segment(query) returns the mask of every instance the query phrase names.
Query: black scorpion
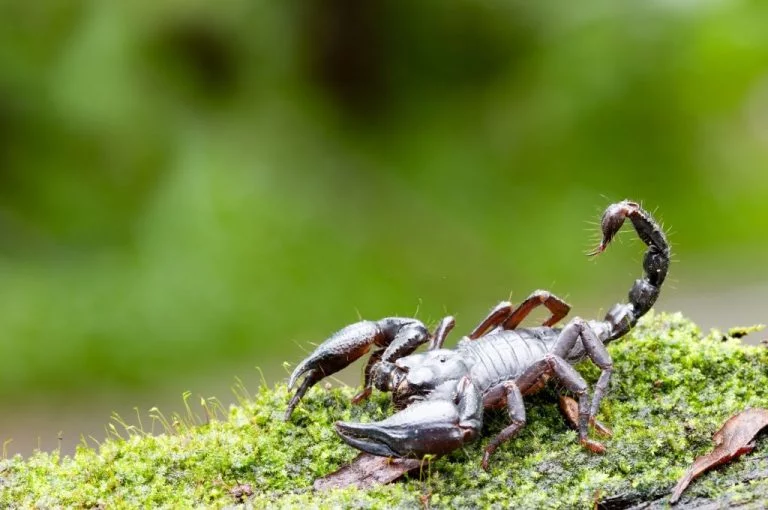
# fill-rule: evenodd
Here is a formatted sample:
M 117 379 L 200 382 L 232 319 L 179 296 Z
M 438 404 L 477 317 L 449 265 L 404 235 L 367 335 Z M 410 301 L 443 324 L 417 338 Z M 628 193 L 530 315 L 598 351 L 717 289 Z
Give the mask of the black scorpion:
M 486 447 L 482 464 L 487 470 L 490 457 L 500 444 L 513 436 L 524 426 L 526 419 L 523 396 L 539 391 L 549 379 L 557 380 L 578 398 L 578 417 L 570 416 L 576 423 L 580 443 L 592 452 L 601 453 L 606 447 L 588 438 L 588 427 L 594 420 L 614 369 L 606 344 L 625 335 L 654 304 L 668 271 L 670 250 L 665 235 L 653 218 L 636 203 L 627 200 L 608 206 L 601 219 L 602 242 L 590 255 L 603 252 L 628 217 L 640 238 L 648 247 L 643 260 L 644 277 L 635 281 L 628 295 L 628 303 L 615 304 L 603 321 L 586 321 L 577 317 L 561 328 L 553 326 L 568 314 L 570 306 L 547 291 L 536 291 L 516 308 L 506 301 L 497 305 L 481 323 L 452 350 L 442 348 L 445 338 L 454 325 L 453 317 L 443 318 L 432 335 L 422 322 L 411 318 L 387 318 L 377 321 L 362 321 L 346 327 L 333 335 L 296 367 L 290 378 L 289 387 L 293 388 L 303 374 L 304 379 L 289 403 L 285 416 L 287 421 L 306 391 L 323 378 L 340 370 L 375 347 L 365 367 L 363 390 L 352 399 L 355 404 L 370 396 L 372 388 L 392 392 L 394 405 L 400 411 L 388 418 L 372 424 L 336 422 L 337 433 L 349 445 L 374 455 L 400 457 L 421 457 L 427 454 L 443 454 L 454 450 L 477 437 L 481 429 L 484 409 L 506 407 L 511 421 Z M 602 370 L 590 402 L 587 383 L 572 365 L 586 356 Z M 523 319 L 538 305 L 543 305 L 553 314 L 542 326 L 516 329 Z M 413 354 L 418 347 L 429 342 L 427 352 Z

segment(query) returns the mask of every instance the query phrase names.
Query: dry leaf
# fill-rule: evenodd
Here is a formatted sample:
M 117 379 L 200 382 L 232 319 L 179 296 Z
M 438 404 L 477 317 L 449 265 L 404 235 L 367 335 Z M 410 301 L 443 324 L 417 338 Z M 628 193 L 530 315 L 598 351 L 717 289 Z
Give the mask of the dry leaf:
M 561 395 L 559 398 L 559 407 L 569 426 L 575 430 L 578 430 L 578 424 L 579 420 L 578 413 L 578 404 L 576 400 L 569 396 Z M 607 437 L 611 437 L 613 433 L 611 429 L 594 419 L 590 419 L 590 423 L 598 434 Z
M 394 481 L 408 473 L 413 472 L 428 465 L 428 460 L 393 458 L 372 455 L 367 453 L 361 453 L 349 464 L 330 474 L 316 480 L 313 485 L 315 490 L 322 490 L 352 486 L 364 488 L 380 484 L 385 484 Z
M 680 480 L 674 489 L 670 500 L 671 504 L 675 504 L 691 481 L 713 467 L 726 463 L 754 449 L 753 439 L 762 429 L 768 425 L 768 409 L 755 408 L 743 411 L 729 418 L 721 428 L 714 434 L 713 439 L 716 446 L 709 454 L 697 458 L 687 472 Z

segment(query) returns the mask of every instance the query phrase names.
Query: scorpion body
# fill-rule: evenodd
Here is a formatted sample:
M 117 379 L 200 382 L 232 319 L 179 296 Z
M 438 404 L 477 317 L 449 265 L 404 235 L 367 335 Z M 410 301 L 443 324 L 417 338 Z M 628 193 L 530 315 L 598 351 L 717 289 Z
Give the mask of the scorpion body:
M 483 395 L 498 384 L 519 378 L 528 367 L 551 352 L 559 335 L 560 328 L 539 327 L 507 331 L 500 331 L 481 338 L 476 341 L 464 342 L 458 345 L 456 350 L 461 353 L 463 357 L 469 361 L 471 368 L 469 376 Z
M 287 420 L 305 392 L 320 379 L 343 368 L 375 346 L 364 371 L 364 389 L 352 399 L 356 403 L 368 397 L 373 388 L 391 392 L 397 413 L 381 422 L 363 424 L 338 422 L 335 426 L 341 438 L 352 446 L 375 455 L 409 457 L 447 453 L 474 439 L 481 431 L 484 409 L 506 407 L 511 421 L 486 447 L 482 463 L 486 470 L 490 457 L 500 444 L 516 434 L 525 424 L 524 396 L 538 391 L 551 379 L 555 379 L 578 398 L 578 411 L 568 415 L 578 429 L 580 442 L 591 451 L 601 454 L 606 447 L 588 437 L 589 424 L 604 428 L 594 420 L 614 369 L 605 345 L 626 334 L 656 301 L 669 266 L 669 248 L 664 233 L 650 215 L 634 202 L 624 201 L 608 206 L 601 219 L 602 241 L 592 255 L 603 252 L 628 217 L 639 237 L 648 247 L 643 262 L 644 276 L 633 283 L 626 302 L 615 305 L 602 321 L 586 321 L 577 317 L 563 327 L 554 326 L 569 313 L 569 305 L 547 291 L 537 290 L 517 307 L 506 301 L 499 303 L 470 334 L 462 338 L 455 349 L 442 349 L 443 342 L 455 323 L 452 317 L 443 318 L 432 335 L 420 320 L 404 318 L 388 318 L 377 321 L 363 321 L 346 327 L 324 342 L 293 371 L 289 384 L 292 388 L 303 374 L 305 378 L 290 402 L 285 416 Z M 590 401 L 587 383 L 571 365 L 587 357 L 602 370 Z M 541 327 L 517 328 L 532 310 L 542 304 L 553 314 Z M 428 342 L 429 350 L 414 354 L 419 346 Z

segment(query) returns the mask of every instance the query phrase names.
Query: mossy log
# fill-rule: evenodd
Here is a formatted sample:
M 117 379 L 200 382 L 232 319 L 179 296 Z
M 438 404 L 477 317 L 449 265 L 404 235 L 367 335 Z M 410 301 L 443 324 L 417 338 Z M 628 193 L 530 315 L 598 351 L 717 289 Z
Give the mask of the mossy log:
M 122 425 L 122 438 L 116 435 L 95 448 L 81 446 L 73 457 L 41 452 L 25 459 L 18 456 L 0 461 L 0 507 L 173 507 L 245 505 L 255 507 L 424 507 L 575 508 L 666 508 L 670 490 L 695 457 L 712 449 L 711 436 L 728 417 L 747 407 L 768 407 L 768 348 L 744 345 L 738 340 L 715 332 L 705 335 L 678 314 L 649 316 L 627 337 L 609 346 L 616 366 L 609 393 L 602 406 L 600 420 L 613 428 L 614 436 L 604 441 L 609 451 L 604 455 L 589 454 L 578 444 L 576 433 L 568 428 L 559 414 L 553 388 L 527 400 L 528 425 L 517 437 L 502 446 L 494 456 L 489 473 L 479 468 L 483 447 L 506 423 L 503 413 L 488 415 L 482 439 L 429 464 L 421 474 L 400 482 L 363 490 L 348 488 L 317 493 L 312 489 L 313 481 L 339 468 L 358 454 L 337 439 L 332 425 L 335 420 L 378 420 L 392 412 L 386 395 L 378 395 L 359 408 L 348 403 L 354 388 L 313 388 L 287 424 L 281 418 L 289 395 L 284 385 L 260 389 L 255 396 L 242 396 L 240 405 L 218 413 L 206 404 L 203 424 L 193 414 L 164 421 L 158 413 L 152 421 L 164 423 L 167 432 L 154 437 L 137 425 Z M 727 466 L 704 475 L 690 486 L 677 508 L 761 507 L 768 498 L 768 440 L 758 437 L 756 451 Z M 598 370 L 587 361 L 577 367 L 592 384 L 597 379 Z

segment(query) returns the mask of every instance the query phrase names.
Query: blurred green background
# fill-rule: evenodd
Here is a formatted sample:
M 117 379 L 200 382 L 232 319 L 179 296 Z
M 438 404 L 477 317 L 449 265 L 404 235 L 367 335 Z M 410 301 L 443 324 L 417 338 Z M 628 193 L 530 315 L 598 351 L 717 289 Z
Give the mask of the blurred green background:
M 676 256 L 658 308 L 679 309 L 708 327 L 767 321 L 768 275 L 764 262 L 768 239 L 768 4 L 762 1 L 586 1 L 568 5 L 551 1 L 227 1 L 50 1 L 0 0 L 0 401 L 0 439 L 12 436 L 9 452 L 55 447 L 58 430 L 69 449 L 82 434 L 98 436 L 110 413 L 167 402 L 178 407 L 183 390 L 226 398 L 235 375 L 258 385 L 260 366 L 270 383 L 286 378 L 283 361 L 297 362 L 318 341 L 361 316 L 415 315 L 432 324 L 447 312 L 457 316 L 459 331 L 467 331 L 496 301 L 522 299 L 535 288 L 546 288 L 568 299 L 576 314 L 594 318 L 623 297 L 640 270 L 642 247 L 632 236 L 595 261 L 583 255 L 597 241 L 595 224 L 606 204 L 625 198 L 640 200 L 665 221 Z M 356 383 L 358 367 L 346 380 Z

